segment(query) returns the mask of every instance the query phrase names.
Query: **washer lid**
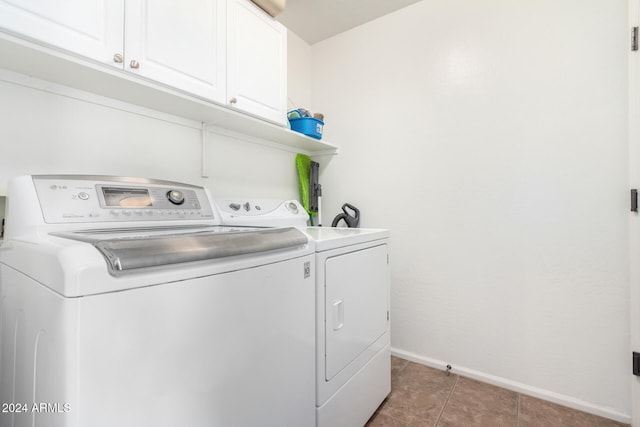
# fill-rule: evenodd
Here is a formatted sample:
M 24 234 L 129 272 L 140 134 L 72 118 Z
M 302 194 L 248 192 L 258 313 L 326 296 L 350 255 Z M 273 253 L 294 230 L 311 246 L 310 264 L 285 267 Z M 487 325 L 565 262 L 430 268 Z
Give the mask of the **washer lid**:
M 206 260 L 303 246 L 308 243 L 307 237 L 294 227 L 281 228 L 241 230 L 235 228 L 214 227 L 193 232 L 174 234 L 150 234 L 111 238 L 104 235 L 85 233 L 50 233 L 57 236 L 92 243 L 106 259 L 110 274 L 116 276 L 146 268 L 189 262 Z

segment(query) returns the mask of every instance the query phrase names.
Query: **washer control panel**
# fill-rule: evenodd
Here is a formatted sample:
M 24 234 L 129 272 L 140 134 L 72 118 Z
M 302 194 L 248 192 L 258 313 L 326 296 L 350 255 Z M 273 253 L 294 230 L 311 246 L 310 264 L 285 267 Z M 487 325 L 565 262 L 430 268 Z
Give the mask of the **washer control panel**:
M 187 184 L 145 179 L 98 176 L 71 176 L 67 175 L 53 176 L 49 175 L 45 176 L 32 176 L 34 185 L 44 218 L 46 223 L 111 222 L 188 220 L 214 219 L 213 209 L 205 189 Z

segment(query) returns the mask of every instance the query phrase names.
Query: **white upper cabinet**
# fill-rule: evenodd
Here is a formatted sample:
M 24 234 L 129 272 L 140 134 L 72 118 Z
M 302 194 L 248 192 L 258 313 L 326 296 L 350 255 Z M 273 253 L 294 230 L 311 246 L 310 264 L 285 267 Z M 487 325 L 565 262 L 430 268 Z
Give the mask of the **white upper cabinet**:
M 121 67 L 121 64 L 114 62 L 114 55 L 123 51 L 123 28 L 124 0 L 67 0 L 63 1 L 39 0 L 0 0 L 0 25 L 4 30 L 26 38 L 51 45 L 112 66 Z
M 0 31 L 46 46 L 56 48 L 75 55 L 93 60 L 144 78 L 148 82 L 189 94 L 200 100 L 210 101 L 282 126 L 286 124 L 287 29 L 248 0 L 68 0 L 62 1 L 40 0 L 0 0 Z M 140 100 L 143 105 L 148 101 Z
M 228 13 L 227 90 L 228 102 L 235 108 L 280 124 L 287 123 L 286 115 L 287 101 L 286 97 L 287 69 L 287 33 L 286 28 L 270 17 L 248 0 L 228 0 Z
M 125 70 L 187 92 L 206 99 L 222 103 L 226 102 L 226 0 L 191 0 L 184 2 L 165 0 L 126 0 L 124 66 Z

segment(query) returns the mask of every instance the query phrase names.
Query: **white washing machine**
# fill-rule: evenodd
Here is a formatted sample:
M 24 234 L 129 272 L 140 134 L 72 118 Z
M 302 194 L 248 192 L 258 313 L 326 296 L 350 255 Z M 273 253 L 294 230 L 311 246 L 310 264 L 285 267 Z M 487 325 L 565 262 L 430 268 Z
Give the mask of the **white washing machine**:
M 359 427 L 364 425 L 391 390 L 390 367 L 389 300 L 389 231 L 377 229 L 306 227 L 307 214 L 297 201 L 222 199 L 216 201 L 223 223 L 237 225 L 296 225 L 312 238 L 315 246 L 316 281 L 316 427 Z
M 306 235 L 293 227 L 258 229 L 221 226 L 205 188 L 163 181 L 94 176 L 23 176 L 10 181 L 5 241 L 0 250 L 0 414 L 1 426 L 81 427 L 144 426 L 312 426 L 315 422 L 315 299 L 313 246 Z

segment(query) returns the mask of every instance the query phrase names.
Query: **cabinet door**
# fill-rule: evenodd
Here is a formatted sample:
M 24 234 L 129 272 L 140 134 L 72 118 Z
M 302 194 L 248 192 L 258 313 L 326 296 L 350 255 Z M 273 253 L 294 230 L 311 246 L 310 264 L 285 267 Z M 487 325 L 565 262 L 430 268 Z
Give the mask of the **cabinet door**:
M 121 68 L 122 64 L 114 62 L 114 55 L 123 53 L 123 30 L 124 0 L 69 0 L 61 1 L 41 0 L 0 0 L 0 30 L 47 45 L 53 46 L 92 59 Z
M 286 72 L 287 38 L 286 28 L 270 17 L 248 0 L 228 0 L 228 75 L 227 92 L 229 104 L 238 109 L 279 124 L 286 124 Z
M 127 0 L 125 20 L 125 70 L 189 93 L 202 98 L 222 103 L 226 98 L 225 92 L 226 70 L 225 66 L 226 44 L 226 0 L 191 0 L 184 2 L 169 0 Z

